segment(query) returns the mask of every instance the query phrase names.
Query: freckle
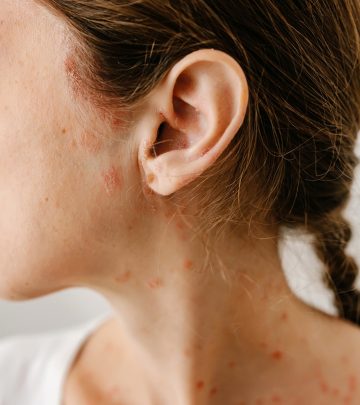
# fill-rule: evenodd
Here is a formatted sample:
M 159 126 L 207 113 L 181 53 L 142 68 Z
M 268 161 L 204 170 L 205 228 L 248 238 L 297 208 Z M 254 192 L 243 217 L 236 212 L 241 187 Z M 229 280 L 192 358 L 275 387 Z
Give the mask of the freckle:
M 127 271 L 115 277 L 115 281 L 119 283 L 120 284 L 126 283 L 131 277 L 131 271 Z
M 45 202 L 48 202 L 49 200 L 49 198 L 47 196 L 45 199 Z
M 195 343 L 195 348 L 196 350 L 201 351 L 203 348 L 202 344 L 198 343 L 196 345 Z
M 204 387 L 204 381 L 201 380 L 196 383 L 196 387 L 198 390 L 202 390 Z
M 120 188 L 121 184 L 121 181 L 120 176 L 117 170 L 114 166 L 110 166 L 112 167 L 106 171 L 105 170 L 102 174 L 104 181 L 106 190 L 108 194 L 112 194 L 116 189 Z
M 210 391 L 210 396 L 213 396 L 217 394 L 218 390 L 216 387 L 213 387 Z
M 285 321 L 288 319 L 288 314 L 285 312 L 283 312 L 281 316 L 281 319 Z
M 185 270 L 190 270 L 193 266 L 193 262 L 191 260 L 187 259 L 184 262 L 184 266 Z
M 279 360 L 283 358 L 283 352 L 280 351 L 280 350 L 276 350 L 271 353 L 271 357 L 276 360 Z
M 62 134 L 65 134 L 67 132 L 66 128 L 63 128 L 62 130 Z
M 228 364 L 229 369 L 230 368 L 234 368 L 236 364 L 234 361 L 230 361 Z
M 159 277 L 155 277 L 155 278 L 150 279 L 147 284 L 151 289 L 155 289 L 163 286 L 163 282 Z

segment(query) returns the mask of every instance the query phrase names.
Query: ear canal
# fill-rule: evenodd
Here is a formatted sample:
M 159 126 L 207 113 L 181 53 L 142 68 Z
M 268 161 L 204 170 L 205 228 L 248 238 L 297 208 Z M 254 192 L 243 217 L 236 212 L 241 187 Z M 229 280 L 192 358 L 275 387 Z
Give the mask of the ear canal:
M 154 96 L 154 103 L 158 106 L 157 110 L 160 114 L 155 138 L 154 132 L 149 134 L 153 140 L 152 153 L 144 161 L 145 173 L 153 173 L 154 179 L 149 186 L 157 193 L 161 195 L 168 195 L 173 193 L 191 182 L 209 167 L 222 153 L 238 131 L 244 118 L 248 99 L 248 90 L 245 76 L 239 65 L 229 56 L 221 51 L 209 50 L 201 50 L 190 54 L 177 64 L 169 74 Z

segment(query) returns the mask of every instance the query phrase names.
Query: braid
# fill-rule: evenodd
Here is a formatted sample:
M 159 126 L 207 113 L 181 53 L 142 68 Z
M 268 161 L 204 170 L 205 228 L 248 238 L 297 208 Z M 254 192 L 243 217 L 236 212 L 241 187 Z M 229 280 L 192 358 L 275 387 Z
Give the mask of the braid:
M 314 246 L 319 257 L 327 265 L 327 271 L 324 276 L 325 283 L 334 291 L 335 297 L 335 304 L 341 317 L 360 325 L 360 291 L 355 289 L 354 285 L 358 274 L 358 268 L 354 259 L 345 252 L 347 245 L 351 238 L 352 234 L 351 227 L 340 213 L 336 216 L 329 215 L 312 225 L 312 230 L 315 236 Z

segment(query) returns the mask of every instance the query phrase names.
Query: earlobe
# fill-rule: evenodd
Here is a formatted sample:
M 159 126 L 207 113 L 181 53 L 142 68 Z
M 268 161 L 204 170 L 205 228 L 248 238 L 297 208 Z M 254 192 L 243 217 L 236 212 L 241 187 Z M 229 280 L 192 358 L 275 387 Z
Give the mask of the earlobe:
M 192 181 L 212 165 L 226 148 L 238 131 L 244 119 L 248 103 L 248 88 L 246 78 L 243 71 L 237 62 L 226 53 L 211 49 L 203 49 L 189 54 L 175 65 L 154 92 L 150 98 L 153 114 L 152 119 L 156 124 L 143 134 L 142 146 L 139 150 L 139 161 L 145 174 L 144 180 L 153 191 L 161 195 L 170 195 Z

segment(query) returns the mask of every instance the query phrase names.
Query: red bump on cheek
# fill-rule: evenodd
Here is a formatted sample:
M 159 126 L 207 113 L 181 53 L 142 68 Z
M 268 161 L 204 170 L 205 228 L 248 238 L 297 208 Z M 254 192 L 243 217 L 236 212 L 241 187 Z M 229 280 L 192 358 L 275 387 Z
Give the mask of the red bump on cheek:
M 215 396 L 217 394 L 218 390 L 216 387 L 213 387 L 210 391 L 210 396 Z
M 103 172 L 102 175 L 103 178 L 106 191 L 109 195 L 113 194 L 115 191 L 121 188 L 122 183 L 120 175 L 116 168 L 113 165 L 111 168 Z

